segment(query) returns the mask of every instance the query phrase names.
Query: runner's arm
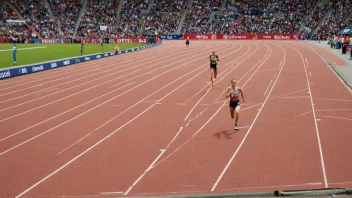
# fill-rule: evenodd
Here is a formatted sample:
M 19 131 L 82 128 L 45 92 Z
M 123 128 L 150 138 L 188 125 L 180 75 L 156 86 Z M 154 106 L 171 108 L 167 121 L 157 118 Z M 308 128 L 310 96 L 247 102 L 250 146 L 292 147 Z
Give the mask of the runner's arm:
M 243 91 L 240 87 L 239 90 L 241 94 L 243 101 L 244 103 L 245 100 L 243 95 Z
M 228 87 L 226 95 L 226 99 L 228 99 L 231 95 L 231 89 L 229 88 Z

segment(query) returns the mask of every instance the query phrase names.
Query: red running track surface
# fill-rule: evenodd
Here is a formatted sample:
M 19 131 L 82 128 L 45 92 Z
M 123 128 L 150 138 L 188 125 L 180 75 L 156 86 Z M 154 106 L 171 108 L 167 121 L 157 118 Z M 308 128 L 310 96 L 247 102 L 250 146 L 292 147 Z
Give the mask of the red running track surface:
M 117 195 L 121 196 L 230 193 L 333 187 L 352 187 L 351 134 L 348 129 L 352 127 L 351 116 L 352 106 L 350 93 L 323 60 L 303 42 L 291 41 L 272 42 L 258 41 L 193 41 L 189 49 L 180 41 L 169 41 L 155 48 L 6 80 L 0 81 L 0 197 L 22 196 L 27 197 L 85 196 L 90 195 L 96 196 Z M 239 131 L 234 131 L 224 93 L 233 77 L 244 90 L 245 100 L 241 105 Z M 208 56 L 214 49 L 220 58 L 219 74 L 212 89 L 209 85 L 209 65 Z

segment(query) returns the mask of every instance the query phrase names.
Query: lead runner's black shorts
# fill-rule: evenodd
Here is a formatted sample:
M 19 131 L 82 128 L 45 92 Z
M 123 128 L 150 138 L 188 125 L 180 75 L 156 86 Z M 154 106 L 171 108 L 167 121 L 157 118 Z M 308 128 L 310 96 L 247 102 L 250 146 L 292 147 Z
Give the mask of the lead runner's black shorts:
M 230 101 L 229 105 L 230 107 L 235 109 L 237 106 L 240 106 L 240 101 L 239 100 L 237 101 Z

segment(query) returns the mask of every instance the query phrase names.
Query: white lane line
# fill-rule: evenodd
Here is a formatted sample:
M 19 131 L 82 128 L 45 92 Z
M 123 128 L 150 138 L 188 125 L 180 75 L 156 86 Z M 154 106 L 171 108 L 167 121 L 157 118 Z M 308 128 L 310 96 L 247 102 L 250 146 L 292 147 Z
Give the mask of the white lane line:
M 309 98 L 309 96 L 298 96 L 294 97 L 278 97 L 276 98 L 285 99 L 294 99 L 305 98 Z
M 335 101 L 346 102 L 350 102 L 350 100 L 337 99 L 323 98 L 318 98 L 314 97 L 314 99 L 325 100 Z
M 260 105 L 263 103 L 259 103 L 254 105 L 253 105 L 249 107 L 241 109 L 241 111 L 247 110 Z
M 177 133 L 174 137 L 166 147 L 166 149 L 170 146 L 180 133 L 182 131 L 183 127 L 180 127 L 179 131 Z
M 258 73 L 269 71 L 276 70 L 279 68 L 277 66 L 276 68 L 263 70 L 258 71 Z
M 280 96 L 276 96 L 269 98 L 271 99 L 275 98 L 289 95 L 303 91 L 307 90 L 307 88 L 305 89 L 303 89 L 296 91 L 285 94 L 279 95 Z
M 226 172 L 232 162 L 236 156 L 239 151 L 242 147 L 249 134 L 252 130 L 253 127 L 261 112 L 268 100 L 270 95 L 274 88 L 280 76 L 286 62 L 286 51 L 282 48 L 284 52 L 284 59 L 282 63 L 282 67 L 281 67 L 277 76 L 272 87 L 271 88 L 260 109 L 257 114 L 249 128 L 246 134 L 242 140 L 240 144 L 232 156 L 227 164 L 218 178 L 212 188 L 211 191 L 214 191 L 217 186 Z
M 193 118 L 188 121 L 187 125 L 191 123 L 191 122 L 197 118 L 206 111 L 209 107 L 208 107 L 205 109 Z
M 103 192 L 99 194 L 106 195 L 117 194 L 121 194 L 124 192 Z
M 264 94 L 264 96 L 265 96 L 272 82 L 272 80 L 271 80 Z
M 299 50 L 298 51 L 295 47 L 289 46 L 292 48 L 296 50 L 300 55 L 302 60 L 305 73 L 306 77 L 306 80 L 308 85 L 308 89 L 310 97 L 310 101 L 312 110 L 312 114 L 314 119 L 315 130 L 316 132 L 319 150 L 320 157 L 321 159 L 321 163 L 322 173 L 324 180 L 325 188 L 328 188 L 328 183 L 326 173 L 324 160 L 321 142 L 320 138 L 319 127 L 318 127 L 316 115 L 315 110 L 313 99 L 312 92 L 310 85 L 310 81 L 309 80 L 306 66 L 309 65 L 308 62 L 307 58 L 305 56 L 305 60 L 304 62 L 303 56 Z
M 293 117 L 298 117 L 309 114 L 310 113 L 312 113 L 312 111 L 308 111 L 310 112 L 306 112 L 295 116 Z
M 226 189 L 222 189 L 222 190 L 227 191 L 235 190 L 244 189 L 254 189 L 271 188 L 275 188 L 290 187 L 305 186 L 318 185 L 322 185 L 322 183 L 320 182 L 312 182 L 312 183 L 296 184 L 283 185 L 269 186 L 253 187 L 237 188 Z
M 59 155 L 68 149 L 75 145 L 81 141 L 94 132 L 93 130 L 92 132 L 91 132 L 84 136 L 80 139 L 69 146 L 64 149 L 57 154 Z
M 159 159 L 163 154 L 165 151 L 165 149 L 160 150 L 161 152 L 150 165 L 144 173 L 140 175 L 140 176 L 128 189 L 124 194 L 125 195 L 127 195 L 140 180 L 149 172 L 150 169 L 151 171 L 151 168 Z
M 332 116 L 319 116 L 322 117 L 332 118 L 339 119 L 348 120 L 352 120 L 351 118 L 338 117 Z
M 145 102 L 146 103 L 159 101 L 157 100 L 151 100 L 147 101 L 140 101 L 144 103 Z

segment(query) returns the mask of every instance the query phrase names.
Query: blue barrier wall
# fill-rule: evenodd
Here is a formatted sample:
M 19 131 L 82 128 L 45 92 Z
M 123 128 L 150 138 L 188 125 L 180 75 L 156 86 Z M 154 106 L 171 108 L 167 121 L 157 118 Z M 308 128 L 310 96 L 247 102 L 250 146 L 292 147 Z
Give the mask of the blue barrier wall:
M 105 53 L 95 54 L 91 55 L 76 57 L 71 58 L 67 59 L 58 60 L 36 64 L 16 67 L 3 69 L 0 70 L 0 80 L 17 76 L 34 73 L 51 69 L 57 68 L 74 64 L 93 60 L 98 59 L 104 58 L 112 56 L 115 56 L 115 52 L 107 52 Z M 118 54 L 123 54 L 137 51 L 142 50 L 160 45 L 163 43 L 154 43 L 146 46 L 134 48 L 129 49 L 120 51 L 119 52 Z

